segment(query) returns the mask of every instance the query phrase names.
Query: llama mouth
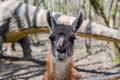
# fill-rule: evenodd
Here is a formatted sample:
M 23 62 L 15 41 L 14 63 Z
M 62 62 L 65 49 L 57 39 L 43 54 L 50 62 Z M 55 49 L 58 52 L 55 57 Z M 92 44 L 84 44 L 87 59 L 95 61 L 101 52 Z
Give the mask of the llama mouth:
M 66 54 L 64 53 L 60 53 L 57 58 L 59 61 L 63 61 L 66 60 Z
M 64 53 L 57 52 L 56 51 L 55 56 L 58 61 L 65 61 L 67 57 L 67 53 L 66 52 Z
M 64 61 L 66 59 L 62 58 L 58 58 L 59 61 Z

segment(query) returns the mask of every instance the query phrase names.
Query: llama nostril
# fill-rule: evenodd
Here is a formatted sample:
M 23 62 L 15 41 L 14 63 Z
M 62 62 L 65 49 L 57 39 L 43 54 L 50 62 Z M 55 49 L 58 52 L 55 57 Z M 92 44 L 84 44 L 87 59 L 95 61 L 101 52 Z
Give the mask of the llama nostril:
M 57 51 L 61 53 L 65 53 L 66 51 L 66 49 L 59 49 L 58 47 Z

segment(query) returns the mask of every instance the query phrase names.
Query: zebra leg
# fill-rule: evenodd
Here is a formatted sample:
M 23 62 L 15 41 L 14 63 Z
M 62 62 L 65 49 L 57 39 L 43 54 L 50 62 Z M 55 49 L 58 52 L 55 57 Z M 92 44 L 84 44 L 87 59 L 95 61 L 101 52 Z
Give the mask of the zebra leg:
M 15 47 L 15 43 L 11 43 L 10 46 L 11 51 L 16 51 Z
M 32 51 L 30 47 L 30 40 L 28 35 L 27 37 L 23 38 L 17 42 L 21 43 L 20 44 L 23 50 L 23 58 L 30 59 L 28 58 L 32 58 L 31 53 Z
M 1 35 L 0 38 L 0 55 L 3 55 L 2 47 L 3 43 L 3 39 Z

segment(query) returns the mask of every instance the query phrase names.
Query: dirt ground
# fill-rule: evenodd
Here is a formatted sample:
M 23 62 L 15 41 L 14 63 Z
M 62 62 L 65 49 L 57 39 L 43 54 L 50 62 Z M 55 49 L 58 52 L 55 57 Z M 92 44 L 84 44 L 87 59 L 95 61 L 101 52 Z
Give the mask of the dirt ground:
M 0 80 L 42 80 L 43 75 L 45 71 L 46 65 L 46 56 L 47 52 L 49 49 L 49 45 L 48 34 L 40 34 L 40 45 L 38 46 L 31 44 L 32 51 L 32 55 L 34 59 L 26 60 L 22 59 L 22 50 L 19 44 L 16 43 L 16 51 L 13 51 L 9 53 L 5 51 L 4 51 L 4 55 L 11 56 L 16 58 L 6 58 L 7 59 L 1 58 L 0 61 Z M 74 60 L 74 64 L 77 70 L 82 74 L 83 80 L 91 80 L 89 79 L 85 79 L 87 78 L 99 76 L 103 76 L 116 74 L 120 74 L 120 66 L 115 66 L 114 62 L 113 64 L 114 55 L 113 51 L 111 49 L 107 48 L 106 47 L 107 42 L 104 41 L 92 40 L 91 45 L 92 46 L 89 52 L 86 53 L 85 40 L 85 38 L 79 37 L 77 37 L 77 39 L 75 43 L 75 48 L 74 57 L 73 62 Z M 5 50 L 5 48 L 9 45 L 5 43 L 3 49 Z M 19 57 L 20 58 L 17 58 L 15 57 Z

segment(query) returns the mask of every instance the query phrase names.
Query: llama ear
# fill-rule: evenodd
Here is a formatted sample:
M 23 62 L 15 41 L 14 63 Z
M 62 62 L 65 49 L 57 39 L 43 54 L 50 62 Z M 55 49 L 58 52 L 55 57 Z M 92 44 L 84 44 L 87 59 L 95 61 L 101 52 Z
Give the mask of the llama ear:
M 49 9 L 46 14 L 46 18 L 48 25 L 51 30 L 51 31 L 55 28 L 57 24 L 55 20 L 52 16 L 52 12 L 51 9 Z
M 78 16 L 77 16 L 75 21 L 72 23 L 71 27 L 75 33 L 81 25 L 83 21 L 83 12 L 81 11 L 79 11 Z

